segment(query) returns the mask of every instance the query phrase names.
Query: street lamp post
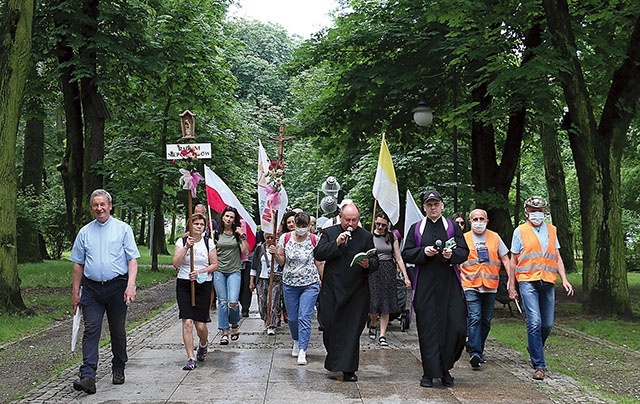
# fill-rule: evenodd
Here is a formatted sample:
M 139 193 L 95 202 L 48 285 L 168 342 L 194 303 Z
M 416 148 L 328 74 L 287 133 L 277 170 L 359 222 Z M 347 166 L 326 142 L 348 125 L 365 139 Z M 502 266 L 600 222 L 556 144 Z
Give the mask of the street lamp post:
M 428 106 L 425 100 L 425 92 L 421 89 L 419 92 L 419 101 L 417 107 L 412 110 L 413 114 L 413 118 L 417 125 L 424 127 L 428 126 L 432 123 L 434 110 Z M 454 190 L 454 211 L 458 213 L 458 133 L 457 126 L 454 126 L 453 131 L 453 183 L 452 183 Z

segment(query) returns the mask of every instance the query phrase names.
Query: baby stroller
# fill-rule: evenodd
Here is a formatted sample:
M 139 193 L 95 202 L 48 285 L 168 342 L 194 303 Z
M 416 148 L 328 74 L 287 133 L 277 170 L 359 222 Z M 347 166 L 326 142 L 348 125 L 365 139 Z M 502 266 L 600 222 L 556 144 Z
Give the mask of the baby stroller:
M 410 311 L 411 289 L 406 287 L 403 274 L 399 272 L 396 275 L 396 284 L 398 304 L 400 311 L 397 313 L 393 313 L 389 315 L 389 321 L 392 321 L 396 319 L 400 320 L 401 331 L 404 332 L 410 327 Z

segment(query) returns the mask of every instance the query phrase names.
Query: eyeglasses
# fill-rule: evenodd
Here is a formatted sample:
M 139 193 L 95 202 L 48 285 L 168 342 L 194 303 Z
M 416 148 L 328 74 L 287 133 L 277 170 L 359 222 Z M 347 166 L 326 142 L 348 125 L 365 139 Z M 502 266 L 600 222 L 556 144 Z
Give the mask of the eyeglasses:
M 375 223 L 375 226 L 378 227 L 385 227 L 388 225 L 385 223 L 380 223 L 379 222 Z
M 471 220 L 475 222 L 479 221 L 482 222 L 483 222 L 487 220 L 486 218 L 482 217 L 476 217 L 472 219 Z

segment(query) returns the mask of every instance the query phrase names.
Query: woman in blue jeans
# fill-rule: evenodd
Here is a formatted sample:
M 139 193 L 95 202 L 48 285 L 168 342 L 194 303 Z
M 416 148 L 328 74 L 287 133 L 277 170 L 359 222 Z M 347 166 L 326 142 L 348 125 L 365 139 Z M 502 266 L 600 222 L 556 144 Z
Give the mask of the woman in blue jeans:
M 218 301 L 218 328 L 222 333 L 220 340 L 220 345 L 228 345 L 230 324 L 232 332 L 231 340 L 236 341 L 239 336 L 240 311 L 238 306 L 241 281 L 241 271 L 242 267 L 241 254 L 249 255 L 249 246 L 241 226 L 240 218 L 235 207 L 227 206 L 221 214 L 221 227 L 215 232 L 216 245 L 219 267 L 214 274 L 214 286 Z
M 311 335 L 311 319 L 320 289 L 320 272 L 321 264 L 314 259 L 313 252 L 316 242 L 315 236 L 309 232 L 310 216 L 305 212 L 300 212 L 295 215 L 295 231 L 283 234 L 279 239 L 277 252 L 275 258 L 277 263 L 284 266 L 282 278 L 285 303 L 288 314 L 288 323 L 293 341 L 292 356 L 297 357 L 297 364 L 302 365 L 307 365 L 306 353 Z

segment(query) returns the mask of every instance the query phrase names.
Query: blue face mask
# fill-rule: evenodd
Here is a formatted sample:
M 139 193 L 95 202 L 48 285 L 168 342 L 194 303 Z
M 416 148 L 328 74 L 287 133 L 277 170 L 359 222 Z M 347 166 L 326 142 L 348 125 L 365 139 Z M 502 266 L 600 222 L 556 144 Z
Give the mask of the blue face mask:
M 295 230 L 296 234 L 300 236 L 305 236 L 309 231 L 309 229 L 305 227 L 306 228 L 300 228 L 296 227 Z
M 545 213 L 543 212 L 530 212 L 528 217 L 532 224 L 537 227 L 541 225 L 544 221 L 545 217 Z
M 209 273 L 199 273 L 197 278 L 196 281 L 200 284 L 204 283 L 206 280 L 207 282 L 208 274 Z

